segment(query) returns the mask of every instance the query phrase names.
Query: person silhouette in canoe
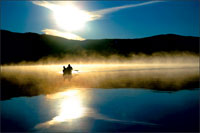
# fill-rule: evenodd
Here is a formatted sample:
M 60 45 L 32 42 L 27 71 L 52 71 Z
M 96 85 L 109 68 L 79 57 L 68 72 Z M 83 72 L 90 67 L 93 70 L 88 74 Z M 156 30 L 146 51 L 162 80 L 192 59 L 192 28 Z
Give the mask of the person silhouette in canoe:
M 73 68 L 72 68 L 70 64 L 69 63 L 67 68 L 64 67 L 66 66 L 63 66 L 63 75 L 71 75 L 72 73 Z

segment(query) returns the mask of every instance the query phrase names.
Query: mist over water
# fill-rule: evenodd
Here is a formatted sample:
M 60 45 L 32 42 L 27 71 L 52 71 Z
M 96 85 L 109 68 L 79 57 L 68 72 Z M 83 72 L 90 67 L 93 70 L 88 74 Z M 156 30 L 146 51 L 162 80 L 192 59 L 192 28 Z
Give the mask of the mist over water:
M 145 64 L 143 65 L 150 64 L 163 64 L 161 63 L 168 64 L 198 64 L 199 60 L 199 55 L 195 53 L 186 51 L 184 52 L 178 52 L 172 51 L 174 52 L 153 52 L 155 53 L 149 55 L 147 54 L 142 53 L 134 54 L 129 54 L 128 56 L 124 56 L 116 54 L 107 55 L 102 55 L 95 52 L 86 53 L 84 52 L 80 52 L 80 55 L 75 55 L 77 54 L 71 55 L 63 55 L 59 57 L 51 56 L 47 56 L 42 58 L 37 61 L 23 61 L 16 63 L 3 64 L 5 65 L 3 66 L 12 65 L 52 65 L 59 64 L 61 65 L 70 63 L 73 64 L 114 64 L 112 65 L 119 64 Z
M 162 54 L 162 56 L 158 55 L 146 56 L 148 55 L 138 55 L 134 58 L 133 57 L 126 58 L 122 57 L 96 58 L 96 61 L 93 57 L 82 60 L 72 62 L 69 60 L 51 60 L 50 58 L 36 62 L 22 62 L 18 64 L 6 65 L 1 66 L 1 102 L 3 107 L 2 122 L 4 120 L 3 131 L 13 131 L 50 132 L 54 131 L 57 132 L 88 132 L 92 131 L 96 132 L 111 131 L 131 131 L 198 131 L 198 111 L 199 75 L 199 56 L 192 54 L 182 54 L 175 56 Z M 63 77 L 63 66 L 69 64 L 73 67 L 72 76 Z M 15 127 L 14 129 L 9 129 L 10 126 Z M 22 123 L 21 119 L 25 119 Z
M 2 77 L 1 75 L 2 87 L 2 99 L 5 99 L 17 96 L 32 96 L 42 94 L 47 94 L 57 92 L 67 88 L 142 88 L 149 89 L 173 91 L 177 90 L 186 89 L 198 88 L 199 80 L 199 63 L 198 56 L 192 55 L 183 54 L 179 54 L 176 56 L 163 54 L 163 56 L 158 56 L 155 54 L 154 56 L 150 56 L 142 55 L 135 58 L 131 58 L 124 60 L 120 63 L 121 58 L 116 59 L 112 58 L 108 58 L 109 63 L 99 61 L 99 63 L 95 60 L 82 63 L 80 61 L 76 63 L 68 61 L 64 63 L 53 64 L 51 61 L 51 65 L 31 64 L 12 65 L 2 66 L 1 69 Z M 70 62 L 73 68 L 72 76 L 66 79 L 63 78 L 62 71 L 63 65 L 66 65 Z M 91 64 L 86 64 L 89 62 Z

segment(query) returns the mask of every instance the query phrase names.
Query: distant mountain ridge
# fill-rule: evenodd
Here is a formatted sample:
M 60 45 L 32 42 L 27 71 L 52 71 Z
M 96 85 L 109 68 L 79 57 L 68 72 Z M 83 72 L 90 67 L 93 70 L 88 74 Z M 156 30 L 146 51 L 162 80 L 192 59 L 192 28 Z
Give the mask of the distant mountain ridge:
M 60 57 L 67 54 L 81 57 L 82 53 L 86 54 L 95 53 L 105 56 L 109 56 L 115 54 L 124 56 L 128 56 L 132 53 L 139 54 L 137 53 L 151 54 L 155 52 L 159 52 L 164 51 L 164 52 L 179 51 L 186 51 L 190 52 L 199 53 L 199 37 L 183 36 L 171 34 L 161 35 L 137 39 L 109 39 L 87 40 L 83 41 L 71 40 L 65 39 L 60 37 L 42 34 L 32 33 L 17 33 L 4 30 L 1 30 L 1 64 L 9 63 L 14 62 L 14 63 L 22 61 L 36 61 L 44 57 L 51 56 Z

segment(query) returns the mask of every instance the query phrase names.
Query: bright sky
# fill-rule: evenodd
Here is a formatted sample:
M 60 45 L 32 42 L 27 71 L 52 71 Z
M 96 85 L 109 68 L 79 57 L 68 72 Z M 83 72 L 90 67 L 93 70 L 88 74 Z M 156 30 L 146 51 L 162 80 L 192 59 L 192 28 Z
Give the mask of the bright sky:
M 199 0 L 166 0 L 158 1 L 154 0 L 152 1 L 144 0 L 138 1 L 131 1 L 1 1 L 1 29 L 17 32 L 32 32 L 49 34 L 77 40 L 111 38 L 139 38 L 162 34 L 176 34 L 190 36 L 200 36 L 200 12 L 199 14 L 200 4 Z

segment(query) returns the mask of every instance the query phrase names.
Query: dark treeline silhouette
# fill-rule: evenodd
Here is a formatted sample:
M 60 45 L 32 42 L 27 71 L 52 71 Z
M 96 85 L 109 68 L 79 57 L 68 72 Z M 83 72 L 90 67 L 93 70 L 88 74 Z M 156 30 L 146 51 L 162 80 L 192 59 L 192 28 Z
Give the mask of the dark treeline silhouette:
M 44 57 L 51 56 L 57 57 L 61 57 L 64 55 L 72 55 L 81 56 L 82 53 L 86 54 L 95 53 L 105 56 L 109 56 L 113 54 L 116 54 L 124 56 L 128 56 L 132 53 L 138 54 L 139 53 L 151 54 L 155 52 L 160 52 L 183 51 L 187 51 L 197 53 L 199 53 L 199 37 L 182 36 L 170 34 L 164 35 L 159 35 L 151 37 L 144 38 L 138 39 L 110 39 L 90 40 L 80 41 L 64 39 L 64 38 L 48 35 L 32 33 L 16 33 L 4 30 L 1 30 L 1 64 L 9 63 L 13 62 L 16 63 L 22 61 L 36 61 Z

